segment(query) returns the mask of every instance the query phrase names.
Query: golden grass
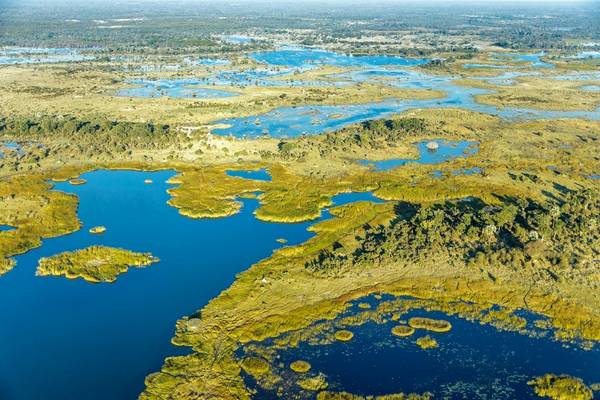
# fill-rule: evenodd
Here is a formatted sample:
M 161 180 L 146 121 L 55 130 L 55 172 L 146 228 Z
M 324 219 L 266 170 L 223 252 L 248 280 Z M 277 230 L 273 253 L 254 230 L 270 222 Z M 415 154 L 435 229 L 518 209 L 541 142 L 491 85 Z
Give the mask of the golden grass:
M 120 274 L 124 273 L 131 267 L 142 268 L 159 261 L 159 260 L 148 253 L 138 253 L 122 249 L 102 246 L 92 246 L 85 249 L 58 254 L 47 258 L 40 259 L 36 273 L 37 276 L 64 276 L 70 279 L 82 278 L 91 283 L 108 282 L 114 282 Z

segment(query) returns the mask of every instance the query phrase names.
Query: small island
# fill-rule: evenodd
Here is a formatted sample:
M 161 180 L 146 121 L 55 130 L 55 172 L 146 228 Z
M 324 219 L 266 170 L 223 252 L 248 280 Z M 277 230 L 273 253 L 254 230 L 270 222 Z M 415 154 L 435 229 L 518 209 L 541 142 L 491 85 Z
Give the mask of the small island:
M 416 340 L 416 344 L 424 350 L 426 350 L 436 348 L 439 346 L 437 341 L 433 338 L 431 336 L 427 335 L 428 336 L 421 337 Z
M 70 279 L 81 278 L 89 282 L 95 283 L 106 282 L 114 282 L 119 275 L 125 272 L 131 267 L 145 267 L 160 260 L 149 253 L 139 253 L 122 249 L 103 246 L 92 246 L 85 249 L 62 253 L 51 257 L 40 259 L 36 274 L 38 276 L 59 276 L 63 275 Z
M 584 383 L 581 379 L 565 375 L 546 374 L 546 375 L 538 377 L 528 382 L 538 396 L 558 400 L 566 399 L 579 400 L 590 400 L 594 398 L 593 391 L 588 387 Z
M 96 226 L 89 229 L 89 232 L 93 234 L 102 234 L 106 232 L 106 227 L 102 226 Z
M 86 184 L 87 182 L 85 179 L 81 178 L 77 178 L 69 180 L 69 182 L 71 185 L 78 186 Z
M 447 332 L 451 330 L 452 326 L 450 322 L 443 320 L 438 320 L 429 318 L 421 317 L 410 318 L 408 322 L 409 326 L 415 329 L 421 329 L 439 333 Z

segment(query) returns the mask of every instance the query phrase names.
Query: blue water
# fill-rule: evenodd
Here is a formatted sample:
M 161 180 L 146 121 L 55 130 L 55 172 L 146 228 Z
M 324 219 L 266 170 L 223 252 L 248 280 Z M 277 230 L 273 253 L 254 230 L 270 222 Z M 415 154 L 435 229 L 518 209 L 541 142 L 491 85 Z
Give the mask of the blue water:
M 582 378 L 588 384 L 600 381 L 600 350 L 586 351 L 574 346 L 566 346 L 545 337 L 535 338 L 513 332 L 499 331 L 495 328 L 438 312 L 415 310 L 402 316 L 403 321 L 415 315 L 446 319 L 452 323 L 452 331 L 439 334 L 419 330 L 411 337 L 398 338 L 389 333 L 395 322 L 380 324 L 369 322 L 359 327 L 348 327 L 355 335 L 351 341 L 344 343 L 338 342 L 323 346 L 302 343 L 296 348 L 290 348 L 278 351 L 277 362 L 287 366 L 290 362 L 300 359 L 308 361 L 312 366 L 312 373 L 322 372 L 326 375 L 330 391 L 345 391 L 362 395 L 380 395 L 400 392 L 409 393 L 433 392 L 435 399 L 539 399 L 527 384 L 530 379 L 547 373 L 568 374 Z M 439 342 L 440 348 L 424 351 L 415 344 L 416 339 L 429 334 Z M 266 399 L 275 398 L 273 393 L 261 390 L 257 398 Z
M 593 59 L 600 58 L 600 51 L 583 51 L 574 56 L 573 56 L 569 58 L 573 58 L 582 59 L 589 58 Z
M 242 35 L 224 35 L 220 38 L 224 41 L 231 44 L 247 44 L 253 41 L 255 39 Z
M 117 92 L 117 96 L 128 97 L 138 97 L 151 98 L 165 96 L 179 98 L 218 98 L 238 96 L 239 94 L 235 92 L 211 88 L 205 86 L 228 87 L 269 86 L 340 86 L 348 84 L 344 82 L 312 81 L 294 79 L 293 70 L 289 69 L 254 69 L 243 71 L 219 71 L 212 75 L 199 78 L 150 80 L 142 79 L 128 80 L 127 83 L 140 86 L 138 87 L 121 89 Z
M 390 99 L 374 103 L 329 106 L 315 105 L 280 107 L 263 114 L 219 120 L 215 124 L 226 124 L 226 128 L 213 129 L 212 133 L 240 137 L 258 137 L 267 134 L 273 137 L 296 137 L 304 134 L 309 135 L 333 131 L 354 123 L 376 118 L 383 118 L 412 109 L 427 108 L 460 108 L 498 116 L 508 119 L 550 119 L 571 118 L 600 119 L 600 109 L 593 111 L 550 111 L 510 107 L 498 107 L 477 103 L 473 97 L 492 92 L 488 90 L 454 85 L 451 78 L 430 76 L 419 72 L 407 70 L 395 75 L 395 80 L 387 68 L 380 71 L 375 70 L 336 75 L 334 76 L 353 81 L 369 81 L 373 79 L 388 79 L 387 83 L 394 87 L 407 88 L 436 89 L 446 93 L 446 98 L 423 100 L 408 100 Z M 343 115 L 339 118 L 331 118 L 330 115 Z
M 96 57 L 87 55 L 80 54 L 77 50 L 68 48 L 7 48 L 5 49 L 0 49 L 0 65 L 5 64 L 21 64 L 44 63 L 73 62 L 93 60 Z
M 427 148 L 427 144 L 431 141 L 423 141 L 416 144 L 419 151 L 419 157 L 416 159 L 391 159 L 378 161 L 362 160 L 358 162 L 363 165 L 373 167 L 375 171 L 387 171 L 404 165 L 408 163 L 429 164 L 438 164 L 455 158 L 468 156 L 474 154 L 478 151 L 477 142 L 469 141 L 457 141 L 457 142 L 441 140 L 432 140 L 440 146 L 437 149 L 431 150 Z
M 508 60 L 514 62 L 524 62 L 535 68 L 553 68 L 556 66 L 554 64 L 548 63 L 541 60 L 544 55 L 544 51 L 539 53 L 529 54 L 507 53 L 497 53 L 493 54 L 494 59 L 500 61 L 504 60 Z
M 600 81 L 600 71 L 591 71 L 586 72 L 576 72 L 570 73 L 554 76 L 551 78 L 558 80 L 567 80 L 596 81 Z
M 240 87 L 251 86 L 339 86 L 362 82 L 383 83 L 397 88 L 439 90 L 446 93 L 446 98 L 430 100 L 402 100 L 394 99 L 358 105 L 281 107 L 261 115 L 225 119 L 216 122 L 230 127 L 212 130 L 214 133 L 239 137 L 255 137 L 267 134 L 273 137 L 294 137 L 304 134 L 317 134 L 338 129 L 350 124 L 374 118 L 380 118 L 417 108 L 462 108 L 512 119 L 538 119 L 575 118 L 600 119 L 600 110 L 561 112 L 509 107 L 497 107 L 476 103 L 474 96 L 493 92 L 488 90 L 453 85 L 454 78 L 429 75 L 409 67 L 424 64 L 430 60 L 388 56 L 351 56 L 319 49 L 296 47 L 251 54 L 251 58 L 266 64 L 267 68 L 238 71 L 219 71 L 207 77 L 190 79 L 154 81 L 140 80 L 129 82 L 142 85 L 137 88 L 119 90 L 117 94 L 122 96 L 151 97 L 166 95 L 177 97 L 192 97 L 213 98 L 235 96 L 235 93 L 207 88 L 195 88 L 194 86 Z M 330 75 L 328 81 L 307 81 L 294 79 L 294 74 L 319 65 L 328 65 L 361 68 L 351 72 Z M 538 74 L 534 72 L 507 72 L 497 77 L 481 78 L 495 84 L 511 84 L 514 77 Z M 519 61 L 532 63 L 541 68 L 540 54 L 526 55 L 512 55 Z M 344 115 L 340 118 L 329 118 L 334 115 Z
M 4 154 L 3 149 L 8 150 L 15 151 L 20 154 L 24 154 L 24 151 L 22 147 L 19 143 L 12 141 L 8 141 L 4 142 L 0 142 L 0 158 L 4 158 Z
M 585 85 L 587 86 L 582 86 L 581 89 L 591 91 L 600 91 L 600 85 Z
M 159 97 L 188 98 L 221 98 L 238 96 L 238 93 L 228 91 L 194 86 L 203 85 L 200 81 L 193 79 L 163 80 L 148 80 L 141 79 L 137 80 L 131 80 L 126 82 L 135 85 L 139 85 L 139 87 L 121 89 L 117 92 L 117 96 L 126 97 L 132 97 L 155 98 Z
M 472 167 L 474 168 L 468 168 L 450 171 L 451 174 L 455 176 L 460 175 L 471 175 L 482 174 L 483 170 L 481 168 L 477 167 Z M 444 177 L 444 172 L 440 170 L 435 170 L 437 171 L 433 171 L 433 176 L 437 178 L 441 178 Z
M 8 225 L 1 225 L 0 223 L 0 232 L 4 232 L 13 230 L 16 229 L 12 226 Z
M 196 63 L 200 65 L 215 66 L 222 66 L 229 65 L 231 62 L 229 60 L 223 59 L 215 59 L 205 58 L 203 59 L 197 60 Z
M 505 86 L 512 86 L 515 82 L 515 78 L 521 77 L 532 76 L 537 76 L 540 74 L 537 72 L 505 72 L 502 74 L 497 76 L 489 77 L 473 77 L 473 79 L 483 80 L 489 83 L 494 85 Z
M 373 55 L 375 56 L 352 56 L 325 50 L 300 47 L 285 47 L 278 50 L 262 52 L 251 54 L 252 58 L 259 62 L 274 66 L 280 66 L 302 68 L 310 68 L 321 65 L 327 65 L 345 67 L 364 67 L 399 66 L 405 67 L 425 64 L 431 60 L 429 59 L 409 58 L 397 56 Z
M 168 184 L 164 183 L 174 172 L 98 171 L 81 175 L 88 182 L 80 187 L 58 182 L 56 189 L 74 193 L 80 197 L 79 217 L 85 226 L 79 231 L 63 237 L 45 240 L 42 246 L 16 258 L 17 264 L 13 270 L 0 278 L 0 344 L 0 396 L 1 400 L 66 399 L 104 400 L 109 399 L 134 399 L 143 389 L 144 376 L 160 369 L 165 357 L 185 353 L 188 349 L 176 348 L 170 344 L 177 319 L 195 312 L 232 283 L 236 275 L 281 246 L 275 239 L 284 238 L 290 246 L 303 242 L 314 235 L 306 230 L 313 223 L 281 224 L 258 221 L 253 214 L 259 203 L 255 200 L 242 200 L 243 206 L 241 213 L 228 218 L 195 220 L 180 216 L 176 209 L 166 205 Z M 91 284 L 80 279 L 70 280 L 63 277 L 35 277 L 35 271 L 39 258 L 96 244 L 120 247 L 136 251 L 149 252 L 160 258 L 160 262 L 143 269 L 133 268 L 112 284 Z M 336 204 L 375 198 L 370 194 L 356 193 L 333 198 Z M 104 235 L 91 235 L 86 229 L 99 225 L 107 226 Z M 331 216 L 325 210 L 320 221 Z M 144 183 L 145 178 L 155 182 L 150 185 Z
M 265 181 L 270 181 L 272 180 L 271 176 L 267 170 L 263 168 L 256 170 L 226 170 L 226 174 L 230 176 L 239 177 L 246 179 Z
M 519 67 L 512 66 L 506 65 L 489 64 L 473 63 L 465 63 L 467 64 L 463 64 L 463 68 L 472 69 L 482 68 L 497 69 L 502 69 L 521 68 Z

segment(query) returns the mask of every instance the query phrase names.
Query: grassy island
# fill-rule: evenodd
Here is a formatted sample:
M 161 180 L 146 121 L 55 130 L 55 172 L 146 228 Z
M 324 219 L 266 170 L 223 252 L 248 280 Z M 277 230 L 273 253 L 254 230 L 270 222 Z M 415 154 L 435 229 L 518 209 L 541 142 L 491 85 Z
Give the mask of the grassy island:
M 432 395 L 428 393 L 422 394 L 416 394 L 412 393 L 410 394 L 398 393 L 385 395 L 371 396 L 364 396 L 356 395 L 346 392 L 335 392 L 323 391 L 318 394 L 317 400 L 430 400 L 432 397 Z
M 101 234 L 106 232 L 106 227 L 102 226 L 96 226 L 89 229 L 89 232 L 93 234 Z
M 438 347 L 438 343 L 435 339 L 428 335 L 428 336 L 421 337 L 416 340 L 416 344 L 424 350 L 428 350 L 430 349 L 437 348 Z
M 260 375 L 269 372 L 270 366 L 268 362 L 262 358 L 256 357 L 248 357 L 243 360 L 241 364 L 242 369 L 251 375 Z
M 66 252 L 50 257 L 41 259 L 37 268 L 36 275 L 41 276 L 59 276 L 63 275 L 70 279 L 81 278 L 89 282 L 97 283 L 100 282 L 114 282 L 120 274 L 124 273 L 131 267 L 143 268 L 159 260 L 148 253 L 138 253 L 127 250 L 102 246 L 93 246 L 88 248 L 71 252 Z
M 408 322 L 410 326 L 415 329 L 419 329 L 428 330 L 434 332 L 447 332 L 451 330 L 452 326 L 448 321 L 421 317 L 414 317 L 410 318 Z
M 293 362 L 290 364 L 290 369 L 298 373 L 304 373 L 308 372 L 311 368 L 311 364 L 306 361 L 302 360 L 298 360 Z
M 72 185 L 77 186 L 86 184 L 88 182 L 84 179 L 80 178 L 77 178 L 69 180 L 69 183 Z
M 405 325 L 396 325 L 398 326 L 394 326 L 391 330 L 391 332 L 394 336 L 403 337 L 410 336 L 414 334 L 415 333 L 415 329 L 413 327 Z
M 565 375 L 546 374 L 546 375 L 538 377 L 528 382 L 538 396 L 552 399 L 553 400 L 590 400 L 594 398 L 592 390 L 584 384 L 584 383 L 581 379 Z
M 345 342 L 349 341 L 353 339 L 354 335 L 351 331 L 345 330 L 340 330 L 335 332 L 334 336 L 336 340 L 340 341 Z

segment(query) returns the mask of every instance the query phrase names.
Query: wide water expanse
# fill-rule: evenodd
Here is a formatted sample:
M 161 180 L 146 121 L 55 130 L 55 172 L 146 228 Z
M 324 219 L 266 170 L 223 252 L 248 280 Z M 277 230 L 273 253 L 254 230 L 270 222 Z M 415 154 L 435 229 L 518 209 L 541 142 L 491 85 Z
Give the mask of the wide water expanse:
M 279 224 L 258 221 L 253 214 L 258 204 L 256 200 L 243 200 L 242 212 L 229 218 L 194 220 L 179 215 L 177 210 L 167 205 L 169 184 L 164 183 L 174 172 L 98 171 L 82 175 L 89 183 L 74 187 L 66 183 L 57 184 L 56 189 L 77 194 L 80 198 L 79 217 L 84 225 L 80 232 L 44 241 L 43 246 L 16 258 L 17 264 L 13 270 L 0 278 L 0 368 L 0 400 L 67 399 L 81 400 L 134 399 L 143 389 L 144 376 L 159 370 L 165 357 L 188 351 L 170 344 L 176 320 L 197 310 L 231 284 L 236 274 L 269 255 L 274 249 L 283 246 L 275 241 L 283 237 L 291 245 L 301 243 L 313 235 L 306 228 L 313 223 Z M 160 262 L 144 269 L 132 269 L 112 284 L 91 284 L 80 279 L 70 280 L 63 277 L 35 277 L 38 259 L 65 251 L 80 249 L 95 244 L 120 247 L 136 251 L 149 252 L 160 258 Z M 373 199 L 368 193 L 337 195 L 336 204 Z M 107 226 L 107 233 L 93 236 L 87 229 L 98 225 Z M 153 184 L 145 184 L 144 179 L 153 179 Z

